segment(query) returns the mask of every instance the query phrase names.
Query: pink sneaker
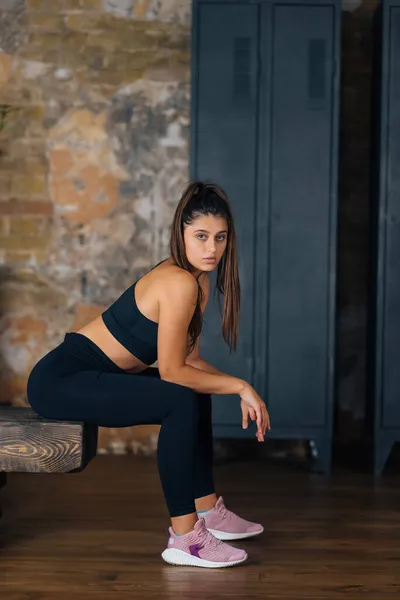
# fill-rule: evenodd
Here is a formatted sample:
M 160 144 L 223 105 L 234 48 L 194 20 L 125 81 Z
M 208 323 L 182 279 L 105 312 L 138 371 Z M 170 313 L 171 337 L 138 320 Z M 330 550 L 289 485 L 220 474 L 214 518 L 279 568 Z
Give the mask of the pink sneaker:
M 221 540 L 235 540 L 253 537 L 262 533 L 264 529 L 262 525 L 245 520 L 227 509 L 224 504 L 222 496 L 217 501 L 214 509 L 205 513 L 201 514 L 205 521 L 206 526 L 208 530 L 212 535 Z
M 182 536 L 177 536 L 171 526 L 168 530 L 170 535 L 168 542 L 168 546 L 161 555 L 166 562 L 175 565 L 182 565 L 215 568 L 234 566 L 243 562 L 248 558 L 247 553 L 243 550 L 235 548 L 215 538 L 212 534 L 208 532 L 203 518 L 199 518 L 199 520 L 195 523 L 194 530 Z

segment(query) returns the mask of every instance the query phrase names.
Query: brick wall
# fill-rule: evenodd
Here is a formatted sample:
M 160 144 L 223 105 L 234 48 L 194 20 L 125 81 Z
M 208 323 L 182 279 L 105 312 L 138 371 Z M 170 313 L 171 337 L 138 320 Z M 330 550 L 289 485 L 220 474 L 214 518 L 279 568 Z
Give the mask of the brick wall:
M 170 222 L 179 192 L 188 179 L 188 148 L 190 56 L 189 50 L 190 2 L 179 0 L 150 1 L 104 0 L 2 0 L 0 7 L 0 103 L 11 107 L 0 135 L 0 246 L 1 280 L 0 303 L 0 340 L 3 359 L 0 368 L 0 402 L 26 403 L 26 377 L 39 358 L 62 341 L 65 332 L 75 330 L 97 315 L 138 276 L 166 254 Z M 124 431 L 101 430 L 100 447 L 121 451 L 130 446 L 134 451 L 153 451 L 155 429 L 136 429 Z

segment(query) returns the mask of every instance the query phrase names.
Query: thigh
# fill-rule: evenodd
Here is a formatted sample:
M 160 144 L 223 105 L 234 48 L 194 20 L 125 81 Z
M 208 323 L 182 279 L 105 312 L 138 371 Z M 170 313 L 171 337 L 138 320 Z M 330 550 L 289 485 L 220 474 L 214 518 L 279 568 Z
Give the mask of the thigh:
M 150 367 L 142 371 L 137 374 L 134 374 L 134 376 L 147 378 L 148 377 L 157 379 L 161 380 L 161 375 L 160 377 L 159 369 L 155 367 Z
M 81 371 L 64 377 L 55 384 L 50 399 L 48 393 L 45 407 L 32 405 L 37 412 L 48 418 L 83 421 L 107 427 L 120 427 L 144 424 L 161 424 L 170 411 L 176 408 L 194 394 L 190 389 L 179 385 L 164 381 L 160 378 L 157 369 L 149 369 L 139 375 L 123 373 L 113 373 L 90 370 Z
M 212 403 L 211 394 L 196 392 L 192 392 L 195 394 L 197 401 L 200 420 L 200 424 L 211 424 L 212 414 Z M 151 367 L 139 373 L 137 376 L 146 378 L 149 377 L 162 381 L 160 376 L 159 369 L 154 367 Z

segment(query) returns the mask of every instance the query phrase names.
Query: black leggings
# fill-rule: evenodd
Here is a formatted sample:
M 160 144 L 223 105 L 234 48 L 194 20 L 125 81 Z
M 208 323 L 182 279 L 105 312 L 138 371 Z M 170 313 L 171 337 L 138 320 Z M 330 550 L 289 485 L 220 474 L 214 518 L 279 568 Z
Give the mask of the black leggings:
M 27 391 L 29 403 L 38 414 L 49 419 L 86 422 L 105 427 L 123 427 L 147 424 L 161 424 L 158 443 L 157 458 L 161 482 L 170 516 L 175 517 L 195 512 L 194 499 L 214 493 L 212 466 L 213 460 L 213 448 L 210 395 L 197 393 L 189 388 L 161 380 L 157 368 L 149 368 L 138 374 L 128 374 L 120 368 L 94 343 L 84 335 L 76 333 L 67 333 L 63 342 L 38 361 L 28 378 Z

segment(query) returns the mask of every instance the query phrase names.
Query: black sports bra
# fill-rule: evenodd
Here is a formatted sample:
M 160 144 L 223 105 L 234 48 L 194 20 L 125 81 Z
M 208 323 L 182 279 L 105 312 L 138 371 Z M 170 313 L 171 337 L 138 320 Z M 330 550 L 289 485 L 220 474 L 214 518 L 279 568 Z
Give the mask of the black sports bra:
M 158 324 L 143 315 L 138 308 L 135 297 L 135 287 L 139 279 L 120 295 L 121 296 L 107 309 L 101 315 L 104 322 L 107 328 L 118 341 L 129 351 L 145 364 L 150 365 L 154 363 L 157 359 L 157 348 Z M 162 263 L 158 263 L 152 270 Z

